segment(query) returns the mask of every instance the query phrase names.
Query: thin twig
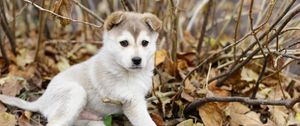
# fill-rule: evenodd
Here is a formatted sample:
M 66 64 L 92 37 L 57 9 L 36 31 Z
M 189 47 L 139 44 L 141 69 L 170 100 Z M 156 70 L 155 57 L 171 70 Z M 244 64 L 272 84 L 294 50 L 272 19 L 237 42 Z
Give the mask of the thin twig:
M 298 27 L 292 27 L 288 28 L 284 30 L 283 29 L 281 33 L 280 34 L 280 35 L 290 31 L 293 31 L 298 30 L 296 31 L 300 30 L 300 28 Z
M 268 62 L 269 58 L 269 56 L 264 56 L 264 61 L 262 69 L 257 80 L 254 88 L 253 93 L 251 97 L 251 99 L 255 99 L 257 93 L 259 88 L 259 85 L 265 72 Z
M 5 13 L 4 2 L 6 2 L 2 0 L 1 2 L 0 0 L 0 21 L 2 28 L 4 32 L 8 38 L 12 49 L 12 51 L 16 56 L 16 45 L 14 33 L 12 31 L 9 26 Z
M 41 11 L 43 11 L 51 14 L 58 17 L 63 19 L 72 21 L 73 22 L 80 23 L 92 26 L 97 28 L 101 28 L 102 26 L 101 24 L 101 26 L 87 22 L 85 22 L 80 20 L 72 19 L 68 17 L 63 16 L 55 13 L 52 11 L 45 9 L 34 3 L 29 0 L 23 0 L 23 1 L 28 3 L 32 5 Z
M 206 30 L 206 28 L 207 24 L 210 11 L 211 5 L 212 7 L 213 0 L 209 0 L 209 1 L 206 6 L 207 6 L 207 8 L 204 13 L 205 13 L 205 15 L 203 19 L 203 21 L 200 37 L 198 43 L 197 50 L 199 54 L 200 57 L 202 45 L 204 38 Z
M 12 19 L 8 20 L 9 23 L 14 22 L 14 19 L 15 21 L 18 16 L 19 16 L 25 11 L 29 4 L 27 3 L 20 9 L 19 10 Z
M 44 36 L 44 32 L 46 25 L 46 23 L 47 13 L 45 13 L 42 11 L 40 11 L 39 16 L 39 22 L 40 20 L 39 27 L 39 33 L 38 40 L 36 48 L 34 61 L 38 61 L 38 59 L 39 59 L 41 55 L 39 54 L 41 53 L 40 50 L 42 48 Z M 46 0 L 43 0 L 42 3 L 42 7 L 45 7 L 46 6 L 45 1 Z
M 264 78 L 261 79 L 264 80 L 272 76 L 276 75 L 280 72 L 290 64 L 296 60 L 291 60 L 279 69 L 277 70 L 273 73 L 269 75 L 264 77 Z
M 195 21 L 197 16 L 201 9 L 203 9 L 209 0 L 205 0 L 197 2 L 199 3 L 197 6 L 197 7 L 193 13 L 193 14 L 186 28 L 186 31 L 190 31 Z
M 134 11 L 133 6 L 127 1 L 129 0 L 121 0 L 121 2 L 123 6 L 125 9 L 125 10 L 130 11 Z
M 16 33 L 16 21 L 17 20 L 13 20 L 12 25 L 12 33 L 15 39 Z M 16 4 L 16 0 L 12 0 L 13 8 L 13 18 L 15 19 L 16 17 L 16 9 L 17 5 Z
M 188 115 L 192 112 L 194 111 L 200 106 L 210 102 L 238 102 L 250 105 L 269 105 L 280 106 L 284 106 L 288 108 L 292 108 L 296 103 L 300 102 L 300 97 L 296 98 L 296 99 L 278 100 L 271 100 L 257 99 L 253 99 L 246 97 L 206 97 L 197 100 L 193 102 L 186 107 L 185 107 L 184 111 L 184 115 Z
M 255 30 L 254 32 L 253 23 L 252 10 L 253 8 L 254 0 L 251 0 L 250 4 L 249 13 L 250 27 L 252 34 L 254 37 L 256 41 L 255 40 L 256 43 L 259 47 L 263 56 L 265 57 L 266 56 L 263 50 L 263 48 L 261 44 L 260 45 L 260 40 L 258 39 Z
M 234 17 L 234 14 L 237 10 L 239 6 L 237 4 L 234 8 L 232 13 L 233 13 L 230 17 L 230 19 L 226 21 L 218 34 L 218 37 L 217 35 L 215 42 L 216 40 L 216 43 L 221 45 L 222 46 L 220 42 L 219 44 L 219 42 L 221 38 L 225 32 L 226 29 L 229 25 L 231 21 Z
M 218 66 L 217 69 L 221 69 L 229 65 L 234 63 L 234 59 L 233 61 L 229 61 L 225 63 Z M 256 55 L 252 57 L 253 61 L 255 59 L 260 59 L 265 57 L 262 55 Z M 288 52 L 285 54 L 290 55 L 300 55 L 300 52 Z M 224 57 L 219 57 L 221 58 L 217 59 L 217 61 L 221 59 L 227 58 L 231 58 L 234 56 L 225 55 L 221 55 Z M 246 59 L 248 57 L 244 57 L 240 60 L 242 61 Z M 267 54 L 271 54 L 276 51 L 271 51 Z
M 296 60 L 300 60 L 300 57 L 295 56 L 293 55 L 285 54 L 281 54 L 281 53 L 277 51 L 278 52 L 274 52 L 275 54 L 280 55 L 283 57 L 290 58 Z
M 238 18 L 236 22 L 234 36 L 234 41 L 236 44 L 237 39 L 239 26 L 241 17 L 242 11 L 244 0 L 241 0 L 240 5 L 240 6 L 238 14 Z M 233 51 L 234 56 L 234 60 L 236 60 L 236 46 L 234 46 Z
M 5 63 L 5 66 L 7 66 L 11 63 L 10 62 L 5 51 L 3 44 L 1 32 L 0 33 L 0 50 Z M 0 70 L 0 72 L 1 72 L 1 71 Z
M 239 57 L 229 70 L 230 71 L 228 71 L 213 78 L 208 81 L 211 82 L 214 80 L 219 79 L 218 82 L 218 86 L 221 86 L 224 80 L 225 80 L 233 74 L 233 73 L 241 68 L 250 61 L 252 57 L 260 51 L 260 49 L 259 48 L 252 52 L 248 57 L 248 58 L 239 64 L 238 65 L 238 61 L 247 54 L 247 52 L 251 50 L 256 44 L 254 41 Z M 276 33 L 271 36 L 269 40 L 268 39 L 266 43 L 263 44 L 266 45 L 274 39 L 281 31 L 294 16 L 300 12 L 300 6 L 298 6 L 296 10 L 295 8 L 292 13 L 289 13 L 287 17 L 278 29 Z M 262 40 L 279 22 L 289 11 L 293 4 L 294 4 L 295 0 L 293 0 L 285 10 L 284 13 L 279 16 L 276 21 L 272 24 L 270 28 L 259 37 L 259 40 Z
M 97 16 L 94 12 L 87 8 L 79 2 L 75 0 L 72 1 L 82 9 L 92 16 L 96 19 L 103 24 L 104 22 L 104 21 L 101 17 Z
M 172 49 L 171 53 L 172 60 L 174 63 L 174 71 L 176 71 L 177 67 L 177 46 L 178 42 L 176 41 L 178 41 L 177 36 L 178 20 L 178 12 L 176 6 L 175 8 L 174 0 L 169 0 L 170 8 L 170 10 L 169 10 L 171 14 L 171 31 Z

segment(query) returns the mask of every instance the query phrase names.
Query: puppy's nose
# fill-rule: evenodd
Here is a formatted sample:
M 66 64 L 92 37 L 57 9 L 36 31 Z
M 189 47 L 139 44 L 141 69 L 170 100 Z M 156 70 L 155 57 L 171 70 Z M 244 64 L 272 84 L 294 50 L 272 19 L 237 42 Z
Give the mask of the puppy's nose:
M 142 59 L 139 57 L 133 57 L 132 60 L 133 64 L 136 65 L 140 65 Z

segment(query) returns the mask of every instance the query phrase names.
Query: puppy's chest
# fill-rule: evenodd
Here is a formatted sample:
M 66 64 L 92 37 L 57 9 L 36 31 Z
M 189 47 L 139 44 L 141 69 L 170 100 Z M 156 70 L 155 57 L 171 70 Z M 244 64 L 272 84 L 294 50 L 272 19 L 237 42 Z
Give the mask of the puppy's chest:
M 88 104 L 88 108 L 101 113 L 101 114 L 105 114 L 120 113 L 121 111 L 121 104 L 132 100 L 136 98 L 144 98 L 147 92 L 151 89 L 152 81 L 151 76 L 135 76 L 137 77 L 122 78 L 108 79 L 100 81 L 99 82 L 89 95 Z

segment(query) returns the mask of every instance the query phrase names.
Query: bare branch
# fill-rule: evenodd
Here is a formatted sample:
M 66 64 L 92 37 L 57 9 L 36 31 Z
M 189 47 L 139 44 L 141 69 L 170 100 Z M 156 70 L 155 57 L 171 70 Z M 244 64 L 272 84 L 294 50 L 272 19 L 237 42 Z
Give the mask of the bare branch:
M 121 2 L 125 10 L 130 11 L 134 11 L 133 6 L 127 1 L 129 0 L 121 0 Z
M 203 19 L 203 21 L 200 37 L 198 43 L 197 50 L 199 54 L 199 56 L 200 56 L 202 45 L 204 38 L 206 30 L 206 28 L 207 24 L 210 11 L 210 9 L 212 5 L 213 1 L 211 0 L 209 0 L 209 1 L 206 6 L 207 6 L 207 7 L 204 13 L 205 13 L 205 15 Z
M 255 41 L 259 47 L 263 56 L 265 57 L 266 56 L 263 50 L 263 48 L 261 44 L 260 45 L 260 41 L 257 36 L 255 30 L 254 32 L 253 23 L 252 10 L 253 8 L 254 0 L 251 0 L 250 6 L 249 13 L 250 27 L 252 34 L 254 37 L 256 41 Z
M 0 23 L 2 27 L 4 32 L 8 38 L 12 49 L 12 51 L 16 56 L 16 45 L 15 38 L 14 34 L 10 28 L 5 14 L 4 1 L 0 1 Z
M 267 67 L 268 61 L 269 56 L 264 56 L 264 63 L 261 71 L 257 80 L 252 94 L 251 99 L 255 99 L 257 93 L 259 88 L 259 85 L 261 81 Z
M 3 58 L 5 62 L 5 64 L 7 67 L 10 63 L 10 62 L 5 51 L 3 44 L 1 32 L 0 33 L 0 50 Z M 0 72 L 1 72 L 1 71 L 0 70 Z
M 72 1 L 76 4 L 82 9 L 91 15 L 96 19 L 102 23 L 103 25 L 104 21 L 101 17 L 98 16 L 93 12 L 89 9 L 87 8 L 79 2 L 75 0 Z
M 233 73 L 241 68 L 249 62 L 255 54 L 256 55 L 260 50 L 260 48 L 258 48 L 249 55 L 246 60 L 245 60 L 238 64 L 238 63 L 242 57 L 244 57 L 247 53 L 249 51 L 257 44 L 254 41 L 239 57 L 229 70 L 229 71 L 226 72 L 209 80 L 209 82 L 212 82 L 214 80 L 219 79 L 218 82 L 218 86 L 221 86 L 224 80 L 225 80 L 233 74 Z M 287 17 L 279 27 L 275 34 L 272 35 L 267 41 L 267 42 L 263 44 L 266 45 L 270 43 L 282 30 L 293 17 L 300 12 L 300 6 L 296 6 L 298 7 L 295 9 L 293 9 L 293 11 L 289 13 Z M 268 30 L 263 33 L 264 34 L 259 37 L 259 40 L 262 40 L 269 32 L 273 30 L 273 29 L 279 22 L 289 11 L 293 4 L 294 4 L 295 0 L 293 0 L 285 10 L 283 14 L 280 15 L 277 19 L 271 26 Z
M 253 99 L 246 97 L 206 97 L 197 100 L 188 105 L 184 110 L 184 114 L 187 115 L 192 112 L 195 111 L 198 107 L 210 102 L 238 102 L 250 105 L 269 105 L 280 106 L 284 106 L 288 108 L 292 108 L 296 103 L 300 102 L 300 97 L 296 98 L 297 99 L 279 100 L 271 100 L 257 99 Z
M 58 17 L 63 19 L 72 21 L 73 22 L 80 23 L 92 26 L 97 28 L 101 28 L 103 26 L 101 26 L 87 22 L 82 21 L 74 19 L 68 18 L 70 17 L 65 17 L 61 15 L 57 14 L 52 11 L 45 9 L 34 3 L 29 0 L 23 0 L 23 1 L 28 3 L 32 5 L 41 11 L 43 11 L 51 14 Z

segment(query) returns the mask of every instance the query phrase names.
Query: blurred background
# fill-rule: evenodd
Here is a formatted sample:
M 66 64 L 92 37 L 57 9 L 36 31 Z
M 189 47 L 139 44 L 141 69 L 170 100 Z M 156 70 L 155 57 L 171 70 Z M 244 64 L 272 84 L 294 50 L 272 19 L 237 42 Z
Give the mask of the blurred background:
M 282 103 L 287 103 L 287 99 L 299 99 L 300 85 L 300 39 L 299 35 L 300 11 L 300 1 L 292 0 L 0 0 L 0 51 L 0 90 L 1 94 L 19 97 L 31 101 L 42 95 L 52 77 L 74 64 L 82 62 L 95 54 L 102 44 L 103 20 L 114 11 L 131 11 L 140 13 L 149 12 L 158 16 L 164 23 L 158 40 L 153 81 L 153 91 L 147 97 L 149 111 L 157 125 L 178 126 L 227 125 L 300 125 L 300 110 L 298 104 L 288 109 L 284 106 L 278 106 L 246 103 L 230 102 L 226 103 L 214 102 L 202 102 L 202 104 L 190 107 L 189 104 L 205 97 L 241 97 L 266 100 L 277 100 Z M 46 125 L 46 120 L 40 114 L 22 110 L 14 107 L 4 105 L 0 103 L 0 126 L 13 126 Z M 131 125 L 123 115 L 107 115 L 104 119 L 107 125 Z

